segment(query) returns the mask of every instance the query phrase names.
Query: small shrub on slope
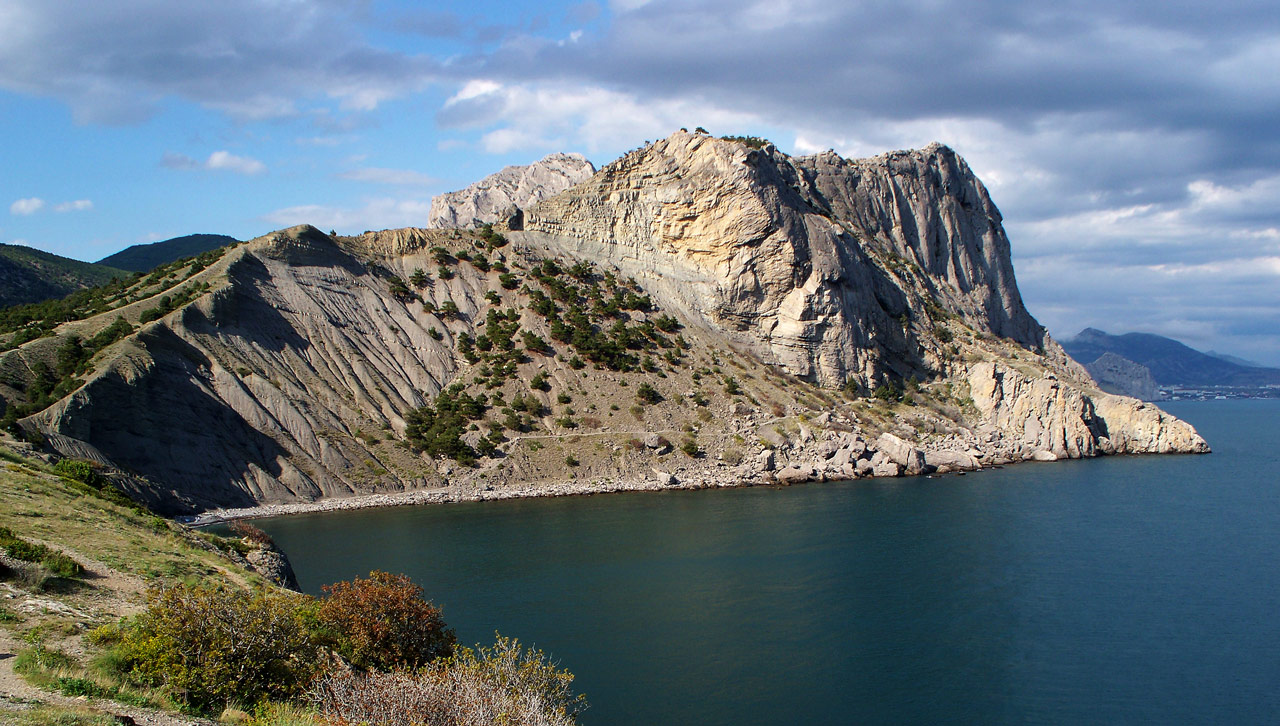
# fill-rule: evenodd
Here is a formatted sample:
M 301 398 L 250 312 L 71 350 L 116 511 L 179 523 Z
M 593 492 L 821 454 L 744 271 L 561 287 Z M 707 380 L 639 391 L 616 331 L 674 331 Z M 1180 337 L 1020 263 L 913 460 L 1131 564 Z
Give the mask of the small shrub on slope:
M 174 694 L 183 695 L 190 706 L 206 711 L 234 700 L 243 703 L 285 699 L 301 695 L 317 672 L 319 649 L 300 616 L 299 596 L 263 592 L 251 594 L 215 587 L 182 585 L 153 593 L 149 607 L 123 635 L 117 651 L 132 680 L 147 686 L 165 686 Z
M 325 717 L 337 723 L 364 723 L 391 726 L 445 725 L 454 726 L 488 726 L 493 723 L 514 726 L 569 726 L 587 705 L 583 696 L 572 691 L 573 674 L 557 668 L 540 650 L 523 648 L 518 641 L 499 637 L 493 648 L 463 649 L 453 657 L 414 672 L 331 673 L 319 681 L 315 690 L 316 705 Z
M 333 639 L 336 650 L 353 665 L 363 668 L 418 667 L 438 658 L 452 654 L 456 639 L 453 631 L 446 627 L 440 610 L 424 599 L 422 589 L 405 576 L 374 571 L 368 578 L 338 583 L 324 588 L 327 596 L 320 604 L 318 615 L 321 625 Z

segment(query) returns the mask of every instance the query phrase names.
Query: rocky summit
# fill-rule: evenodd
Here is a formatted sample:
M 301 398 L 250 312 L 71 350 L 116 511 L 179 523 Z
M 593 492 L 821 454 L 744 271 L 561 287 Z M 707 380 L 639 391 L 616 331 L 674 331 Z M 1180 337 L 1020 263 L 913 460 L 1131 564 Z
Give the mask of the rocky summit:
M 510 166 L 461 190 L 447 193 L 434 198 L 428 214 L 427 228 L 459 228 L 474 227 L 499 220 L 503 216 L 560 192 L 590 177 L 595 170 L 592 164 L 580 154 L 555 153 L 527 166 Z
M 123 488 L 168 512 L 353 500 L 360 494 L 417 502 L 666 487 L 721 486 L 945 472 L 1013 462 L 1130 453 L 1206 452 L 1207 445 L 1191 426 L 1142 401 L 1105 393 L 1029 315 L 1018 291 L 999 211 L 963 159 L 943 145 L 852 161 L 831 153 L 791 158 L 763 140 L 677 133 L 629 153 L 592 174 L 584 159 L 553 183 L 511 169 L 434 202 L 429 227 L 334 237 L 303 225 L 160 269 L 39 338 L 11 330 L 0 364 L 0 392 L 23 429 L 65 455 L 100 461 Z

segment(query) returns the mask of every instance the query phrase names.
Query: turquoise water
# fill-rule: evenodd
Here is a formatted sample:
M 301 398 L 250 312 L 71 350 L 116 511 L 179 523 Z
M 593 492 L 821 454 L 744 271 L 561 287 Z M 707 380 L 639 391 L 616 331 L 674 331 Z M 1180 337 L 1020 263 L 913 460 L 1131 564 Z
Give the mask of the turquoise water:
M 304 590 L 378 569 L 407 573 L 426 588 L 464 642 L 491 641 L 494 630 L 537 644 L 574 672 L 592 704 L 586 724 L 1101 723 L 1280 723 L 1280 519 L 1280 400 L 1173 403 L 1166 408 L 1196 425 L 1216 450 L 1209 456 L 1124 457 L 1020 466 L 962 476 L 819 484 L 788 488 L 631 494 L 342 512 L 258 521 L 289 554 Z

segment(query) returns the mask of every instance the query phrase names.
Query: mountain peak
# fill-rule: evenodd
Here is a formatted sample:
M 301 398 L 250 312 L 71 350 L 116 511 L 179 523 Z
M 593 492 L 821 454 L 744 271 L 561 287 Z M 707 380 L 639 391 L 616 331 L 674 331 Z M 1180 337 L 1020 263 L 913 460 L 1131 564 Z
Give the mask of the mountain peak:
M 8 333 L 0 392 L 21 426 L 42 433 L 55 449 L 149 476 L 135 485 L 172 509 L 244 505 L 426 488 L 507 496 L 572 479 L 571 491 L 725 482 L 796 481 L 921 472 L 1021 460 L 1208 448 L 1190 426 L 1135 401 L 1101 394 L 1022 307 L 998 210 L 962 159 L 939 145 L 855 161 L 830 154 L 793 158 L 761 139 L 678 133 L 640 147 L 594 173 L 582 158 L 556 154 L 530 167 L 508 169 L 458 193 L 444 204 L 469 225 L 544 194 L 496 234 L 459 228 L 390 230 L 334 239 L 304 224 L 186 263 L 173 263 L 76 312 Z M 74 379 L 37 387 L 35 361 L 53 360 L 73 335 L 88 348 Z M 660 432 L 686 432 L 675 460 Z M 553 173 L 564 163 L 586 179 Z M 58 400 L 31 393 L 68 390 Z
M 580 153 L 553 153 L 532 164 L 521 166 L 509 166 L 460 190 L 446 193 L 433 198 L 426 227 L 435 229 L 478 227 L 486 223 L 505 221 L 511 208 L 522 208 L 570 187 L 590 177 L 595 171 L 594 166 Z

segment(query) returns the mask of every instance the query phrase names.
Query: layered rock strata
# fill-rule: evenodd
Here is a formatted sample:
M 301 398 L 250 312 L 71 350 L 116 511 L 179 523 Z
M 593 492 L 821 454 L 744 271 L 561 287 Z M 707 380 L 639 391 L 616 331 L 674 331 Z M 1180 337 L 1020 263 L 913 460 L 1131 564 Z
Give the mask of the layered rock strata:
M 623 157 L 561 193 L 510 213 L 502 240 L 458 229 L 407 229 L 335 238 L 303 225 L 239 245 L 180 284 L 200 294 L 98 354 L 79 389 L 20 423 L 64 455 L 90 458 L 129 474 L 133 493 L 170 512 L 429 491 L 457 499 L 638 488 L 798 481 L 954 471 L 1012 462 L 1128 453 L 1203 452 L 1209 448 L 1190 426 L 1141 401 L 1103 393 L 1026 312 L 1018 293 L 998 210 L 963 160 L 943 145 L 856 161 L 828 154 L 793 159 L 775 149 L 681 132 Z M 474 447 L 483 435 L 500 443 L 474 467 L 419 454 L 407 440 L 409 414 L 455 383 L 490 406 L 462 437 Z M 65 336 L 90 337 L 118 316 L 139 324 L 152 301 L 138 301 L 31 342 L 0 357 L 7 401 L 22 396 L 39 361 L 53 361 Z M 577 295 L 598 317 L 596 335 L 630 335 L 606 358 L 553 323 Z M 510 326 L 522 344 L 509 375 L 473 352 L 494 326 Z M 618 366 L 619 350 L 635 362 Z

